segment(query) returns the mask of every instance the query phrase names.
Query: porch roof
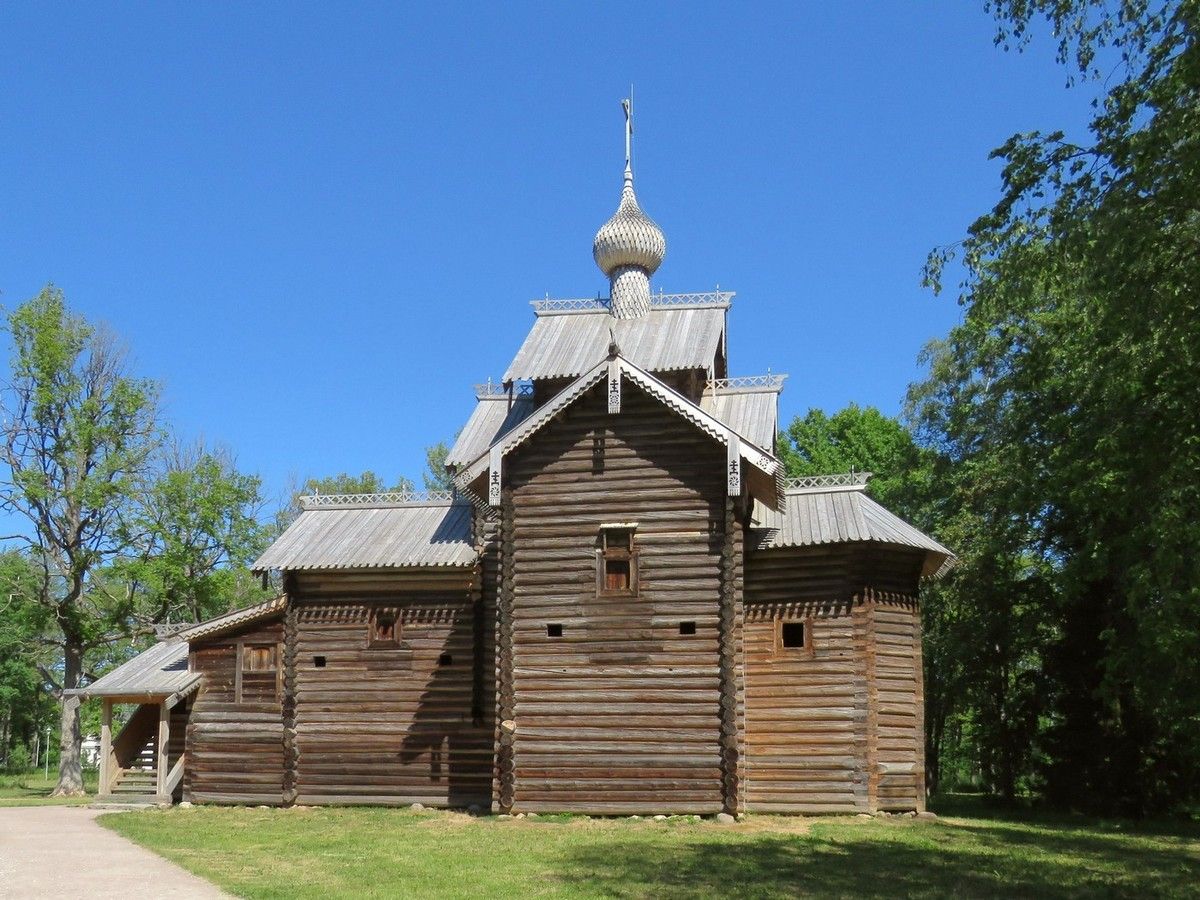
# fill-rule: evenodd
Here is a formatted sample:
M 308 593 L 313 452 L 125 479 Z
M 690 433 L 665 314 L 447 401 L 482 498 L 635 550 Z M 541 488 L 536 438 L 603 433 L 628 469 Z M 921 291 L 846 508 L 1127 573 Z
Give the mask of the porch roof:
M 127 698 L 134 700 L 186 696 L 200 683 L 200 674 L 188 670 L 188 644 L 175 636 L 155 644 L 86 687 L 73 691 L 74 695 L 84 699 L 96 697 Z

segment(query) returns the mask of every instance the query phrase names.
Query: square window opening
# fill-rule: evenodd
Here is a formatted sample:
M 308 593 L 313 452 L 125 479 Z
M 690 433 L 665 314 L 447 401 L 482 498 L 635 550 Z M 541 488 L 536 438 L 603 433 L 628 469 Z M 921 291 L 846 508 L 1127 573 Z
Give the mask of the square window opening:
M 325 655 L 318 655 L 313 657 L 313 661 L 314 667 L 318 668 L 322 668 L 326 667 L 327 661 Z
M 440 666 L 449 666 L 453 664 L 453 658 L 451 654 L 447 653 L 443 653 L 439 655 L 438 664 Z
M 801 649 L 806 647 L 806 634 L 805 623 L 801 622 L 783 622 L 781 625 L 781 643 L 784 648 L 791 649 Z
M 369 647 L 393 648 L 399 646 L 399 637 L 400 627 L 397 614 L 394 610 L 375 610 L 372 614 L 369 629 Z
M 692 621 L 684 621 L 679 623 L 679 635 L 696 635 L 696 622 Z
M 547 636 L 553 638 L 559 638 L 563 636 L 563 625 L 559 623 L 552 623 L 546 625 Z

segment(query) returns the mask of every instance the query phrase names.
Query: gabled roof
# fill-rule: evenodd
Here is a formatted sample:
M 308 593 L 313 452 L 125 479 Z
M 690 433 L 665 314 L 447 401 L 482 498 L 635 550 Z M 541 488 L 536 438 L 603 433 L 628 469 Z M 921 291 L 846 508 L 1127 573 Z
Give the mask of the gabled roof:
M 661 372 L 692 369 L 710 370 L 725 335 L 727 303 L 708 306 L 670 308 L 653 306 L 646 315 L 631 319 L 616 319 L 606 310 L 539 315 L 521 347 L 503 377 L 504 381 L 570 377 L 576 377 L 590 370 L 598 359 L 605 358 L 610 343 L 614 341 L 620 346 L 624 357 L 646 371 Z
M 457 467 L 469 462 L 488 449 L 495 440 L 508 432 L 532 413 L 535 405 L 532 396 L 520 395 L 510 398 L 507 393 L 488 394 L 479 395 L 475 408 L 446 457 L 445 465 Z
M 927 557 L 921 574 L 928 577 L 944 574 L 957 558 L 949 549 L 884 508 L 865 493 L 865 479 L 851 477 L 845 483 L 817 484 L 786 489 L 784 511 L 776 513 L 757 503 L 752 517 L 760 537 L 758 548 L 763 550 L 787 547 L 799 547 L 839 543 L 874 542 L 914 548 L 925 551 Z
M 188 643 L 175 637 L 154 645 L 86 687 L 75 691 L 75 695 L 85 699 L 95 697 L 164 698 L 176 695 L 185 696 L 199 684 L 200 674 L 188 671 Z
M 460 470 L 455 482 L 464 489 L 488 471 L 494 455 L 504 456 L 516 449 L 608 375 L 610 366 L 614 366 L 621 375 L 726 446 L 736 444 L 740 456 L 774 482 L 782 474 L 782 466 L 771 452 L 762 448 L 749 438 L 736 432 L 725 423 L 622 355 L 607 359 L 602 359 L 520 423 Z
M 302 513 L 251 567 L 255 571 L 279 570 L 286 571 L 364 568 L 450 567 L 474 565 L 477 555 L 471 540 L 471 510 L 467 501 L 414 499 L 402 494 L 334 495 L 306 499 Z

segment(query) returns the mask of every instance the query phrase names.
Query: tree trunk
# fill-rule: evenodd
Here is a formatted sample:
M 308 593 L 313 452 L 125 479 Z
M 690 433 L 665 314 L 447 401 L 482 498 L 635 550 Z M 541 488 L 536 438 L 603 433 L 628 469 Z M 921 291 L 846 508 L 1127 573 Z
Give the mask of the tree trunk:
M 60 747 L 59 780 L 52 796 L 75 796 L 84 794 L 81 759 L 81 746 L 80 701 L 78 697 L 66 695 L 65 691 L 79 687 L 82 670 L 83 647 L 81 641 L 67 637 L 64 646 L 64 669 Z

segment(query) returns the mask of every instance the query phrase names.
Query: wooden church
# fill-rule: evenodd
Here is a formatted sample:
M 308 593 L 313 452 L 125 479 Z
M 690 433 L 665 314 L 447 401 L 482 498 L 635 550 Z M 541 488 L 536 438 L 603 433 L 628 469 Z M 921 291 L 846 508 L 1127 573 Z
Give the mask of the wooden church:
M 594 259 L 611 282 L 608 300 L 536 300 L 532 327 L 502 378 L 476 389 L 475 405 L 447 459 L 457 490 L 444 496 L 395 494 L 314 496 L 254 568 L 281 574 L 284 594 L 266 603 L 166 634 L 158 644 L 80 692 L 103 700 L 101 795 L 237 804 L 421 804 L 509 813 L 564 811 L 597 814 L 921 811 L 924 801 L 920 584 L 953 561 L 950 551 L 875 503 L 861 474 L 787 480 L 775 451 L 782 376 L 731 377 L 727 367 L 731 293 L 652 294 L 649 280 L 666 253 L 664 234 L 638 207 L 628 158 L 626 164 L 619 208 L 594 238 Z M 139 704 L 121 735 L 110 733 L 114 703 Z

